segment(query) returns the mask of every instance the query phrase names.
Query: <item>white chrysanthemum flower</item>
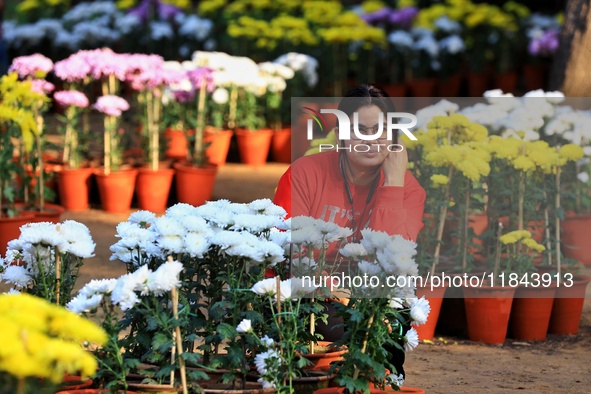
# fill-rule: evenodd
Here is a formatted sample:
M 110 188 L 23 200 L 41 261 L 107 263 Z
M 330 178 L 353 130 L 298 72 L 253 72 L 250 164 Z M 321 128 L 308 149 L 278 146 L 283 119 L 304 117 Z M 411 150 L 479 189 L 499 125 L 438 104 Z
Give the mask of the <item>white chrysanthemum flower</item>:
M 197 257 L 202 258 L 205 253 L 209 250 L 210 244 L 205 237 L 200 234 L 196 233 L 189 233 L 184 236 L 183 241 L 185 250 L 183 251 L 193 258 Z
M 177 203 L 166 210 L 165 216 L 171 218 L 175 218 L 182 219 L 188 216 L 198 215 L 197 212 L 197 208 L 189 204 L 185 203 Z
M 219 105 L 225 104 L 227 103 L 229 99 L 229 95 L 228 90 L 222 87 L 218 87 L 213 93 L 212 96 L 212 100 L 217 104 L 221 104 Z
M 147 287 L 150 292 L 158 296 L 170 291 L 174 288 L 180 287 L 181 283 L 179 276 L 183 269 L 183 264 L 177 261 L 173 261 L 171 262 L 167 262 L 163 264 L 155 271 L 149 274 L 147 281 Z
M 196 216 L 190 215 L 192 216 L 187 216 L 183 218 L 181 222 L 185 229 L 189 232 L 198 233 L 204 236 L 210 236 L 214 233 L 211 228 L 207 222 L 202 217 Z
M 66 308 L 71 311 L 78 314 L 85 312 L 89 312 L 97 308 L 100 304 L 103 298 L 103 294 L 94 294 L 88 297 L 84 295 L 80 294 L 67 303 Z
M 365 260 L 358 263 L 359 270 L 363 273 L 367 274 L 369 276 L 374 276 L 378 275 L 382 272 L 382 268 L 378 265 Z
M 268 348 L 273 346 L 274 344 L 274 340 L 266 335 L 261 338 L 261 342 L 264 343 L 262 344 Z
M 236 328 L 236 331 L 240 333 L 246 333 L 251 331 L 252 329 L 252 325 L 251 320 L 247 319 L 243 319 L 238 325 Z
M 309 294 L 317 290 L 318 286 L 316 286 L 310 278 L 304 280 L 301 278 L 295 277 L 287 280 L 285 284 L 290 286 L 291 294 L 294 299 L 304 297 Z M 283 281 L 281 285 L 283 287 Z
M 154 219 L 154 225 L 155 231 L 162 236 L 182 236 L 184 232 L 184 228 L 180 221 L 174 218 L 164 216 Z
M 251 291 L 259 295 L 275 295 L 277 290 L 277 278 L 268 278 L 262 280 L 258 282 L 252 286 Z
M 13 241 L 9 241 L 4 262 L 6 264 L 14 263 L 21 259 L 22 259 L 22 249 L 20 246 L 22 241 L 18 240 L 11 240 Z
M 208 203 L 207 204 L 200 206 L 196 208 L 196 215 L 203 217 L 207 221 L 221 228 L 225 228 L 233 223 L 233 213 L 223 209 L 216 207 L 214 204 Z
M 79 295 L 82 295 L 88 298 L 95 294 L 110 294 L 114 289 L 117 283 L 117 279 L 101 279 L 97 280 L 92 280 L 88 283 L 79 291 Z
M 282 247 L 285 247 L 289 245 L 291 238 L 291 232 L 289 231 L 280 231 L 276 228 L 270 229 L 269 236 L 268 240 Z
M 146 210 L 141 210 L 132 213 L 128 218 L 128 222 L 139 225 L 140 227 L 145 228 L 152 224 L 153 220 L 157 217 L 154 213 Z
M 40 222 L 38 223 L 29 223 L 20 227 L 21 233 L 19 239 L 23 242 L 33 244 L 42 244 L 54 247 L 60 246 L 65 242 L 63 237 L 59 232 L 56 224 L 48 222 Z
M 139 291 L 143 295 L 148 294 L 149 291 L 147 287 L 147 283 L 149 276 L 152 272 L 147 265 L 142 265 L 137 270 L 130 274 L 127 280 L 130 287 L 132 287 L 134 291 Z
M 346 245 L 341 249 L 340 250 L 340 254 L 346 257 L 352 258 L 363 257 L 368 255 L 367 251 L 363 246 L 362 244 L 358 243 L 350 243 Z
M 138 295 L 134 291 L 136 285 L 136 281 L 132 274 L 128 274 L 119 278 L 111 294 L 111 299 L 114 305 L 119 305 L 123 311 L 133 308 L 136 304 L 140 302 Z
M 270 207 L 274 205 L 272 201 L 273 200 L 267 199 L 269 198 L 265 198 L 263 199 L 258 199 L 253 201 L 248 204 L 248 207 L 253 211 L 259 213 L 264 213 L 265 210 Z
M 403 299 L 401 298 L 391 298 L 389 301 L 389 307 L 393 309 L 402 309 L 403 307 Z
M 24 288 L 30 285 L 33 279 L 30 272 L 23 266 L 9 265 L 5 267 L 4 273 L 0 274 L 0 279 L 4 282 L 8 284 L 12 284 L 18 288 Z
M 267 381 L 262 378 L 258 378 L 256 382 L 261 383 L 262 388 L 265 389 L 272 389 L 276 388 L 276 387 L 275 383 Z
M 306 257 L 294 258 L 291 261 L 292 267 L 299 269 L 308 270 L 315 270 L 318 266 L 317 262 L 315 260 L 305 256 Z
M 418 346 L 419 342 L 419 338 L 416 329 L 412 326 L 407 332 L 404 338 L 404 347 L 405 351 L 411 351 Z
M 427 301 L 424 296 L 420 298 L 412 298 L 408 299 L 410 307 L 410 314 L 414 324 L 418 325 L 425 324 L 428 318 L 431 309 L 428 299 Z
M 267 231 L 275 227 L 280 223 L 280 219 L 274 216 L 261 215 L 249 214 L 239 214 L 234 216 L 234 223 L 231 227 L 231 229 L 238 230 L 247 230 L 252 233 L 261 233 Z
M 273 266 L 280 262 L 285 261 L 285 252 L 284 248 L 271 241 L 261 240 L 255 246 L 262 256 L 262 261 L 259 262 L 264 262 L 271 266 Z
M 376 231 L 368 229 L 361 230 L 362 237 L 361 243 L 369 254 L 373 254 L 376 250 L 385 249 L 392 241 L 392 237 L 384 232 Z
M 229 248 L 225 249 L 225 253 L 230 256 L 244 257 L 257 262 L 262 263 L 264 260 L 264 256 L 261 250 L 251 242 L 249 243 L 244 243 L 229 247 Z
M 306 228 L 301 228 L 294 230 L 292 230 L 291 235 L 291 243 L 296 245 L 305 244 L 321 245 L 322 235 L 319 230 L 315 227 L 310 227 Z
M 159 247 L 163 250 L 173 254 L 184 253 L 183 236 L 181 235 L 174 235 L 169 235 L 163 236 L 158 238 L 157 243 Z
M 94 253 L 96 245 L 92 238 L 88 227 L 81 223 L 71 220 L 66 220 L 58 226 L 60 234 L 63 236 L 64 242 L 59 248 L 60 252 L 65 253 L 69 253 L 80 258 L 87 258 L 94 257 Z
M 210 242 L 214 245 L 219 245 L 222 249 L 226 249 L 230 247 L 239 245 L 245 242 L 245 238 L 244 233 L 240 232 L 230 231 L 224 230 L 215 234 L 210 238 Z
M 582 182 L 586 184 L 587 183 L 588 183 L 590 178 L 588 173 L 586 172 L 581 172 L 577 174 L 577 179 Z
M 404 384 L 404 375 L 400 374 L 398 375 L 394 374 L 390 374 L 386 376 L 386 386 L 395 386 L 401 388 Z
M 267 351 L 257 354 L 254 361 L 256 367 L 259 374 L 264 375 L 268 372 L 268 367 L 273 364 L 281 362 L 281 358 L 279 354 L 273 349 L 268 349 Z

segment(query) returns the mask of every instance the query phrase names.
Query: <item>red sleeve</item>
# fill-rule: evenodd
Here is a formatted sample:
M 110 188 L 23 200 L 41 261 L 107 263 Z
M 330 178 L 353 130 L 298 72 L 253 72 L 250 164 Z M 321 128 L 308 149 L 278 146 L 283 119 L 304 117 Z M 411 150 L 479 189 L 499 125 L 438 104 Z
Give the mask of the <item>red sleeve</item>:
M 278 183 L 273 202 L 277 205 L 283 207 L 287 212 L 287 217 L 291 217 L 292 214 L 291 209 L 291 167 L 289 167 L 287 171 L 283 174 Z
M 380 186 L 376 191 L 375 202 L 370 219 L 370 223 L 369 227 L 378 231 L 384 231 L 392 235 L 400 235 L 406 239 L 416 241 L 419 232 L 423 226 L 422 218 L 423 214 L 426 195 L 425 191 L 411 173 L 407 171 L 405 178 L 405 183 L 404 187 L 387 186 Z

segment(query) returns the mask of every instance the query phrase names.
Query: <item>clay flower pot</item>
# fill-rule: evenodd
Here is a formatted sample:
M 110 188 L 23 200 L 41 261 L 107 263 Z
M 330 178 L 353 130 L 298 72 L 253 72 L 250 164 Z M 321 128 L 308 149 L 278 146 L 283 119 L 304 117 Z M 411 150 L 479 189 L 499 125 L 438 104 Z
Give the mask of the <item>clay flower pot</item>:
M 548 329 L 556 287 L 520 287 L 516 290 L 515 297 L 513 301 L 509 327 L 512 338 L 520 340 L 531 341 L 541 341 L 545 340 Z
M 147 168 L 139 168 L 136 180 L 136 192 L 138 205 L 140 209 L 147 210 L 156 213 L 164 212 L 166 209 L 173 178 L 175 173 L 174 169 L 164 168 L 154 171 Z
M 271 140 L 273 136 L 273 131 L 270 129 L 264 129 L 251 131 L 243 129 L 238 129 L 236 132 L 238 147 L 241 159 L 241 161 L 245 164 L 253 166 L 260 166 L 265 165 L 270 148 Z
M 548 329 L 549 333 L 564 335 L 572 335 L 577 334 L 579 326 L 585 298 L 586 287 L 591 279 L 589 276 L 581 275 L 574 275 L 572 286 L 568 287 L 564 285 L 563 281 L 557 289 L 552 308 L 552 312 Z
M 316 347 L 328 348 L 328 351 L 323 351 L 318 353 L 310 354 L 303 354 L 303 358 L 304 357 L 312 363 L 312 365 L 305 367 L 306 369 L 317 370 L 317 371 L 326 370 L 326 367 L 330 367 L 330 364 L 333 362 L 342 360 L 345 353 L 347 349 L 337 350 L 333 350 L 329 348 L 332 342 L 324 341 L 318 341 Z
M 186 203 L 196 206 L 203 205 L 206 201 L 211 200 L 216 179 L 217 169 L 217 165 L 209 165 L 205 167 L 194 167 L 190 165 L 178 163 L 173 166 L 175 170 L 176 178 L 176 186 L 177 198 L 179 202 Z
M 103 209 L 110 213 L 128 213 L 130 209 L 134 191 L 137 174 L 137 169 L 124 169 L 106 174 L 101 169 L 95 172 L 95 176 L 97 181 L 100 197 Z
M 469 339 L 476 342 L 483 342 L 489 344 L 503 344 L 506 338 L 508 326 L 515 290 L 515 288 L 482 286 L 477 288 L 473 287 L 464 287 L 464 293 Z
M 66 210 L 75 211 L 83 211 L 89 208 L 89 200 L 90 178 L 94 170 L 91 168 L 86 168 L 72 169 L 64 168 L 57 173 L 58 189 L 61 204 Z

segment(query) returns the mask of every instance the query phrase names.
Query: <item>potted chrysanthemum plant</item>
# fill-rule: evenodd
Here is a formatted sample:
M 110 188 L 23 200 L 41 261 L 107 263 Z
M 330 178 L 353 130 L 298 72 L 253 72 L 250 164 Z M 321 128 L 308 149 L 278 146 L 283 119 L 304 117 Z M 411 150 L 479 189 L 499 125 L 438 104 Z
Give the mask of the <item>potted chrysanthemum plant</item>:
M 44 132 L 45 126 L 44 114 L 48 108 L 49 99 L 47 95 L 54 91 L 54 85 L 44 79 L 53 68 L 53 63 L 48 57 L 38 54 L 27 56 L 15 57 L 8 71 L 17 73 L 20 78 L 29 82 L 30 94 L 21 91 L 19 97 L 6 96 L 7 101 L 16 99 L 19 106 L 30 110 L 34 117 L 36 126 L 32 141 L 21 140 L 19 150 L 19 164 L 22 168 L 19 175 L 23 201 L 27 210 L 32 210 L 37 217 L 57 222 L 63 210 L 61 206 L 47 203 L 55 197 L 52 189 L 48 187 L 48 176 L 50 171 L 45 162 L 47 155 L 45 151 L 45 136 Z
M 103 388 L 112 390 L 118 388 L 165 392 L 188 392 L 185 360 L 190 360 L 193 354 L 184 352 L 182 330 L 186 329 L 189 308 L 185 300 L 179 300 L 180 275 L 183 269 L 183 264 L 170 258 L 158 268 L 152 271 L 146 264 L 130 273 L 114 279 L 93 280 L 83 287 L 75 298 L 68 303 L 68 309 L 98 320 L 108 335 L 108 340 L 104 346 L 92 349 L 100 362 L 95 378 Z M 153 364 L 153 368 L 138 369 L 141 363 Z M 132 372 L 140 372 L 141 376 L 133 375 Z
M 68 220 L 61 223 L 56 224 L 48 222 L 30 223 L 22 226 L 19 238 L 9 242 L 6 255 L 2 262 L 0 278 L 2 282 L 12 286 L 15 291 L 26 292 L 63 306 L 70 301 L 80 267 L 83 265 L 83 259 L 93 257 L 95 244 L 87 227 L 79 222 Z
M 393 353 L 411 351 L 419 344 L 416 330 L 412 325 L 424 324 L 430 311 L 429 302 L 423 298 L 416 298 L 415 291 L 418 269 L 414 256 L 416 252 L 416 244 L 399 236 L 391 236 L 386 233 L 365 229 L 360 242 L 347 244 L 342 251 L 348 258 L 350 266 L 351 285 L 344 286 L 341 290 L 348 293 L 347 302 L 338 305 L 339 315 L 343 317 L 345 326 L 344 334 L 339 343 L 348 347 L 342 361 L 337 361 L 331 366 L 331 370 L 336 372 L 336 382 L 342 389 L 333 391 L 354 393 L 368 390 L 370 384 L 383 389 L 386 385 L 398 390 L 405 380 L 401 367 Z M 364 278 L 366 282 L 357 286 L 358 280 Z
M 62 90 L 54 93 L 54 101 L 61 107 L 65 109 L 65 114 L 59 117 L 63 124 L 64 149 L 63 147 L 62 161 L 66 165 L 58 173 L 58 189 L 61 203 L 66 209 L 76 211 L 82 211 L 88 208 L 89 179 L 92 174 L 92 169 L 82 164 L 87 141 L 80 124 L 80 116 L 83 110 L 89 106 L 89 101 L 87 97 L 83 92 L 75 90 Z
M 119 129 L 119 121 L 123 111 L 129 110 L 129 105 L 127 101 L 121 97 L 114 95 L 105 95 L 98 98 L 93 108 L 104 114 L 103 153 L 103 168 L 95 172 L 102 204 L 104 210 L 113 213 L 123 213 L 129 211 L 133 195 L 137 173 L 137 170 L 132 168 L 121 168 L 122 164 L 122 153 L 121 138 L 122 134 Z
M 84 378 L 93 374 L 97 368 L 97 360 L 83 348 L 83 344 L 101 345 L 106 342 L 106 333 L 93 322 L 82 318 L 60 306 L 52 304 L 46 300 L 27 294 L 0 294 L 0 331 L 6 344 L 11 344 L 4 347 L 0 367 L 0 382 L 3 392 L 18 394 L 37 393 L 54 393 L 62 387 L 65 374 L 79 374 Z
M 179 83 L 185 75 L 185 71 L 166 68 L 162 57 L 155 55 L 136 54 L 132 56 L 140 66 L 129 77 L 132 88 L 137 91 L 137 101 L 143 110 L 140 118 L 145 147 L 147 168 L 140 168 L 137 179 L 136 190 L 139 208 L 162 213 L 166 207 L 174 173 L 167 163 L 162 163 L 160 156 L 161 146 L 160 142 L 163 111 L 163 99 L 164 89 L 172 84 Z

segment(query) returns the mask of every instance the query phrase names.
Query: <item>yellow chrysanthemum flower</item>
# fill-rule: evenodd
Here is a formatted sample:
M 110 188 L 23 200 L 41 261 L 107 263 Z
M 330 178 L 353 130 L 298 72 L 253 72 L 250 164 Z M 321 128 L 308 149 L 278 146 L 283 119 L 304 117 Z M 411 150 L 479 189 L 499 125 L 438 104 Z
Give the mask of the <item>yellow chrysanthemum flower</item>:
M 444 185 L 447 185 L 449 182 L 449 177 L 445 175 L 441 174 L 434 174 L 430 178 L 434 186 L 437 187 Z
M 573 144 L 567 144 L 559 148 L 558 154 L 561 158 L 567 161 L 575 161 L 580 159 L 584 156 L 584 152 L 581 146 Z
M 372 13 L 376 11 L 380 10 L 386 6 L 386 5 L 383 1 L 377 0 L 366 0 L 368 1 L 364 1 L 361 5 L 363 12 L 368 13 Z

